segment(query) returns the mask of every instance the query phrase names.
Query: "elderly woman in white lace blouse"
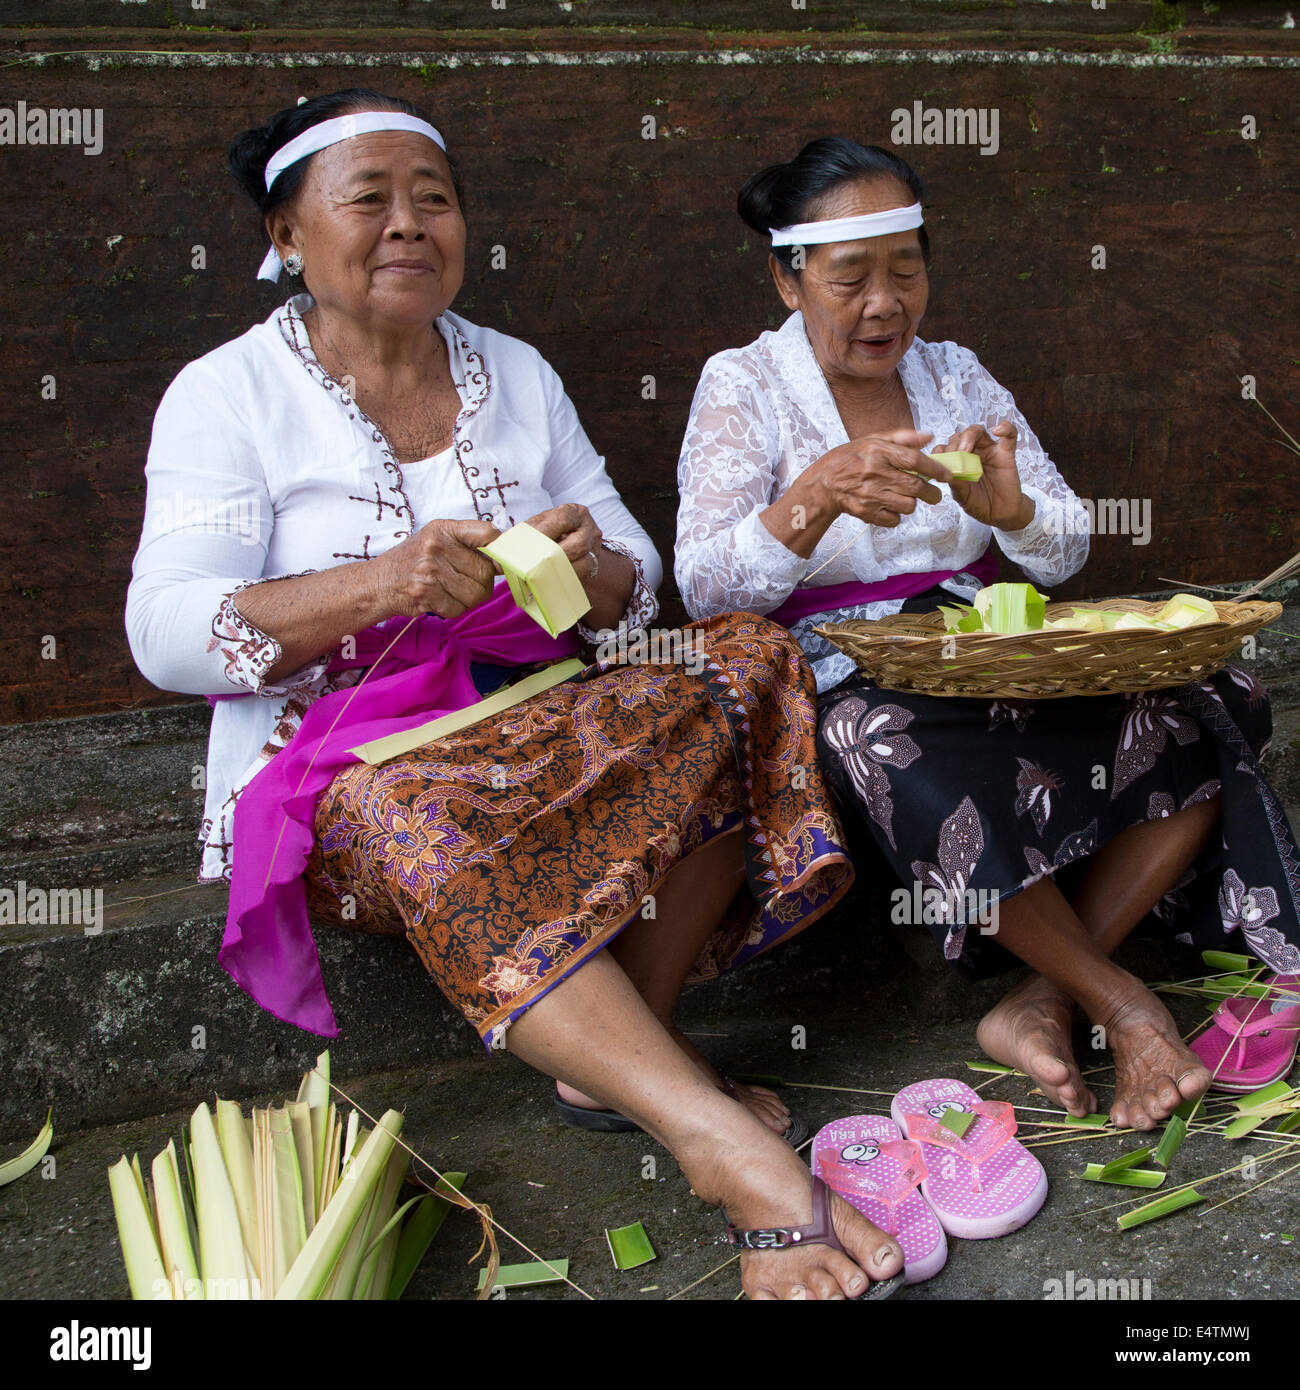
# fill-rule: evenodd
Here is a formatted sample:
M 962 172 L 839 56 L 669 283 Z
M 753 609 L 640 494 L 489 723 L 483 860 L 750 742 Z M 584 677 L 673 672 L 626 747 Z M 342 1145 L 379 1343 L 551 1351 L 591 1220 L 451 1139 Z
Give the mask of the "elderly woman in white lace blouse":
M 997 550 L 1036 584 L 1052 587 L 1081 569 L 1089 550 L 1087 515 L 1014 401 L 967 347 L 918 336 L 928 299 L 929 250 L 917 173 L 891 151 L 827 137 L 749 179 L 738 198 L 741 218 L 771 241 L 770 274 L 789 315 L 779 329 L 708 359 L 696 392 L 680 457 L 676 580 L 693 617 L 746 607 L 785 623 L 814 661 L 819 692 L 819 751 L 843 804 L 855 808 L 902 880 L 935 891 L 950 908 L 974 888 L 998 906 L 996 920 L 975 931 L 953 914 L 925 918 L 954 968 L 973 977 L 1024 963 L 1034 969 L 979 1026 L 984 1050 L 1031 1076 L 1051 1098 L 1078 1116 L 1097 1107 L 1072 1052 L 1071 1021 L 1076 1003 L 1105 1033 L 1118 1071 L 1111 1114 L 1117 1125 L 1149 1129 L 1208 1086 L 1211 1076 L 1154 995 L 1109 956 L 1139 922 L 1198 945 L 1222 945 L 1244 916 L 1220 905 L 1244 900 L 1241 884 L 1262 881 L 1273 925 L 1246 924 L 1248 945 L 1279 973 L 1298 968 L 1296 918 L 1282 841 L 1262 778 L 1239 775 L 1267 740 L 1266 704 L 1253 678 L 1231 668 L 1204 686 L 1118 700 L 986 701 L 913 696 L 878 689 L 812 627 L 822 622 L 932 609 L 994 580 Z M 983 479 L 958 483 L 924 449 L 976 452 Z M 1221 817 L 1232 866 L 1217 860 Z

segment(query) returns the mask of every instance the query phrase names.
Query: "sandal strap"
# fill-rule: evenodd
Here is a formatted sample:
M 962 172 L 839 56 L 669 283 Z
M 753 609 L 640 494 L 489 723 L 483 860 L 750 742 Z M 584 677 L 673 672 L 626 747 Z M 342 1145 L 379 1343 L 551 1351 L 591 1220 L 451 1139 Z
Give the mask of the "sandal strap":
M 977 1138 L 970 1140 L 956 1134 L 929 1115 L 905 1114 L 909 1137 L 944 1148 L 968 1161 L 972 1169 L 973 1191 L 981 1191 L 980 1167 L 1015 1137 L 1018 1127 L 1013 1104 L 1001 1101 L 978 1102 L 970 1108 L 973 1113 L 993 1122 L 982 1127 Z
M 928 1176 L 919 1142 L 901 1139 L 894 1141 L 875 1141 L 881 1153 L 895 1159 L 901 1167 L 890 1180 L 876 1179 L 865 1165 L 843 1160 L 839 1150 L 832 1148 L 818 1150 L 817 1165 L 824 1178 L 836 1180 L 827 1182 L 833 1191 L 860 1193 L 877 1199 L 892 1207 L 897 1205 Z
M 813 1219 L 807 1226 L 741 1229 L 729 1223 L 726 1228 L 726 1240 L 731 1246 L 755 1250 L 781 1249 L 812 1244 L 824 1244 L 843 1253 L 843 1247 L 834 1231 L 830 1213 L 829 1190 L 821 1178 L 814 1176 L 812 1180 L 813 1188 Z

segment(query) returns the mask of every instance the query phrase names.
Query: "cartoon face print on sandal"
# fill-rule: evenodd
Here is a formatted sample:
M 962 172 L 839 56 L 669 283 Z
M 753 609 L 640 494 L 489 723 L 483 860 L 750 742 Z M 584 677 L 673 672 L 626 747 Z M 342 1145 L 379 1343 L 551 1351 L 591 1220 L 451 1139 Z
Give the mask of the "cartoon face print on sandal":
M 961 1113 L 967 1113 L 967 1107 L 956 1101 L 946 1100 L 930 1107 L 927 1112 L 930 1117 L 941 1121 L 947 1112 L 954 1111 Z
M 845 1162 L 865 1165 L 878 1157 L 880 1153 L 879 1147 L 875 1144 L 868 1142 L 851 1143 L 840 1151 L 840 1159 Z

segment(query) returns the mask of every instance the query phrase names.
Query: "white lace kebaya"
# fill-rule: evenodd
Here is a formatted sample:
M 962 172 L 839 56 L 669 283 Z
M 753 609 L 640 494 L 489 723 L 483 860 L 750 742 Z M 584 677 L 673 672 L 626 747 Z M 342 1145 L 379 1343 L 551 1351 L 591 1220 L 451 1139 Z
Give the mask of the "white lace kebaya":
M 326 676 L 330 653 L 272 684 L 264 678 L 282 657 L 280 645 L 237 612 L 234 595 L 251 584 L 375 557 L 434 519 L 487 519 L 504 528 L 567 500 L 585 504 L 603 533 L 603 546 L 633 559 L 638 577 L 624 620 L 632 631 L 654 621 L 663 567 L 649 537 L 623 505 L 554 370 L 527 344 L 445 312 L 435 323 L 448 347 L 451 373 L 462 403 L 449 450 L 418 462 L 400 464 L 383 432 L 315 358 L 302 317 L 313 301 L 303 292 L 247 332 L 186 365 L 169 385 L 156 412 L 148 456 L 145 524 L 128 593 L 126 623 L 132 654 L 145 677 L 164 690 L 213 696 L 252 695 L 215 703 L 209 742 L 200 880 L 229 879 L 233 808 L 241 788 L 295 733 L 308 706 L 323 694 L 356 683 L 359 670 Z M 580 624 L 585 640 L 599 639 Z
M 1018 430 L 1017 463 L 1023 492 L 1036 503 L 1035 517 L 1022 531 L 996 531 L 966 515 L 942 482 L 940 504 L 921 503 L 894 528 L 874 527 L 850 516 L 837 517 L 808 559 L 798 556 L 768 531 L 758 515 L 830 449 L 848 443 L 848 436 L 799 314 L 796 310 L 778 330 L 765 332 L 749 346 L 720 352 L 707 361 L 695 393 L 680 456 L 675 576 L 686 607 L 696 619 L 726 611 L 772 612 L 813 572 L 825 565 L 809 582 L 819 586 L 883 580 L 897 574 L 955 570 L 959 574 L 943 586 L 968 601 L 981 585 L 961 572 L 983 554 L 993 534 L 1003 553 L 1039 587 L 1057 584 L 1080 570 L 1089 554 L 1088 513 L 1062 478 L 1008 392 L 983 368 L 973 352 L 950 341 L 928 343 L 917 337 L 898 363 L 916 430 L 935 435 L 927 450 L 941 447 L 961 427 L 1009 419 Z M 813 662 L 819 692 L 832 688 L 856 670 L 853 661 L 812 631 L 814 624 L 850 618 L 875 619 L 899 611 L 904 600 L 897 598 L 803 618 L 790 629 Z M 856 535 L 860 539 L 827 565 L 829 558 Z

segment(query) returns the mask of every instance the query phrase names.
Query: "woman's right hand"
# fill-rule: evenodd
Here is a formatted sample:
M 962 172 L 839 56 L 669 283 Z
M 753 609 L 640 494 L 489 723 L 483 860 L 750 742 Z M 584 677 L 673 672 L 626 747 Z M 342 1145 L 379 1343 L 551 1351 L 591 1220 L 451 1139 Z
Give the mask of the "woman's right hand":
M 497 568 L 477 547 L 491 543 L 501 534 L 491 523 L 481 520 L 435 520 L 369 563 L 379 565 L 386 598 L 391 605 L 391 614 L 409 616 L 431 613 L 443 618 L 453 618 L 491 597 Z
M 914 512 L 918 499 L 930 503 L 940 503 L 942 495 L 929 479 L 949 481 L 949 471 L 919 450 L 935 436 L 911 430 L 899 430 L 856 438 L 827 452 L 804 475 L 817 490 L 825 508 L 837 514 L 848 514 L 873 525 L 892 528 L 900 524 L 901 516 Z

